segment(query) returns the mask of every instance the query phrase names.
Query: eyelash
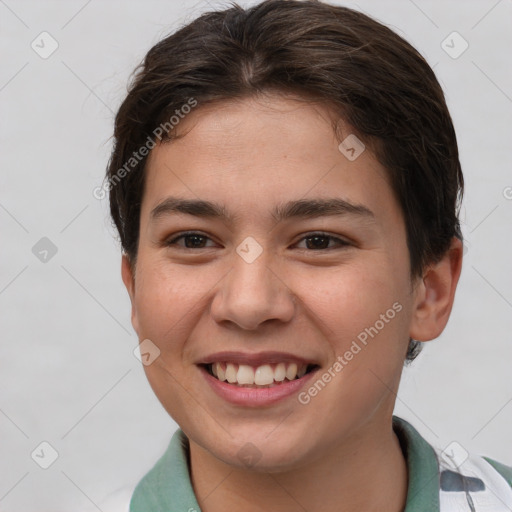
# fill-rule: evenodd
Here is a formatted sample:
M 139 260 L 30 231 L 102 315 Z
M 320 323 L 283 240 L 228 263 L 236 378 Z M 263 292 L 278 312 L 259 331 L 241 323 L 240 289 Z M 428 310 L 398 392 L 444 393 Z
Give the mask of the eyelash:
M 317 237 L 327 238 L 335 241 L 339 244 L 339 248 L 341 248 L 352 245 L 348 242 L 338 237 L 333 236 L 323 232 L 313 232 L 306 234 L 308 235 L 303 237 L 298 241 L 300 242 L 306 239 Z M 164 242 L 164 246 L 170 246 L 177 245 L 176 242 L 180 239 L 185 238 L 189 236 L 199 236 L 205 238 L 210 239 L 208 236 L 198 232 L 191 231 L 182 233 L 175 237 Z M 319 252 L 320 251 L 327 251 L 332 250 L 337 248 L 312 249 L 309 249 L 309 251 Z M 208 249 L 208 247 L 193 248 L 180 246 L 182 249 L 189 250 Z M 307 248 L 302 250 L 308 250 Z

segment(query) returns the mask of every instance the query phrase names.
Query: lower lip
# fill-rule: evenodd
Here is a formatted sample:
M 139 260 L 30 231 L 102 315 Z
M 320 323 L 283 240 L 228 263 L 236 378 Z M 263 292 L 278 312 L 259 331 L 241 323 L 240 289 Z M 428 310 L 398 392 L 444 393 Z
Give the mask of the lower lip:
M 259 407 L 273 404 L 281 401 L 295 394 L 312 379 L 318 370 L 318 368 L 293 381 L 283 381 L 283 383 L 267 388 L 253 388 L 241 387 L 219 380 L 211 375 L 204 367 L 200 366 L 199 368 L 210 386 L 219 396 L 227 401 L 237 405 L 252 407 Z

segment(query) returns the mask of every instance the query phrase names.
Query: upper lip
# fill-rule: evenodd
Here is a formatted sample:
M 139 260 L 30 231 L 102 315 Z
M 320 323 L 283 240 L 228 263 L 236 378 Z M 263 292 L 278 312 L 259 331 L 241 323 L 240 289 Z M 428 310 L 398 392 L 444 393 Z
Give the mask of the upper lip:
M 255 353 L 251 353 L 236 351 L 223 351 L 210 354 L 200 359 L 196 364 L 210 364 L 216 362 L 227 362 L 240 364 L 244 364 L 257 367 L 264 364 L 285 363 L 308 364 L 318 364 L 318 362 L 312 359 L 307 359 L 290 353 L 273 351 L 268 351 Z

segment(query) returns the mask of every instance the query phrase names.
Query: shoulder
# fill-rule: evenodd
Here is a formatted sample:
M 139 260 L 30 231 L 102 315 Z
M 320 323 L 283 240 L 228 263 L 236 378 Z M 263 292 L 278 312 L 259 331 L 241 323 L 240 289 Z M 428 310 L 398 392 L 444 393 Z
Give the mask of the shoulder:
M 134 487 L 130 486 L 131 487 L 124 487 L 110 495 L 104 503 L 102 503 L 101 509 L 107 512 L 129 512 L 130 500 L 134 490 Z
M 509 466 L 488 457 L 482 457 L 497 471 L 501 474 L 512 488 L 512 466 Z
M 455 441 L 443 449 L 431 444 L 406 420 L 393 415 L 393 427 L 400 441 L 408 465 L 409 477 L 407 512 L 440 512 L 510 512 L 512 508 L 512 467 L 487 457 L 468 452 L 462 445 Z
M 106 512 L 129 512 L 130 506 L 130 502 L 135 486 L 125 486 L 120 488 L 108 495 L 106 499 L 95 505 L 81 512 L 96 512 L 99 510 Z
M 462 446 L 457 443 L 452 443 L 449 447 L 443 450 L 434 447 L 438 459 L 439 469 L 441 511 L 462 510 L 474 510 L 480 512 L 496 512 L 512 510 L 512 467 L 487 457 L 465 451 Z

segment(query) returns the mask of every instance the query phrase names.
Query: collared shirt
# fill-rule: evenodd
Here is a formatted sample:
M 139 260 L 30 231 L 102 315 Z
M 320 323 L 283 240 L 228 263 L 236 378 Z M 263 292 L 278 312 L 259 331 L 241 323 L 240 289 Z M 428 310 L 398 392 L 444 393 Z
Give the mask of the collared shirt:
M 489 458 L 467 453 L 461 445 L 455 442 L 442 451 L 431 446 L 409 422 L 393 415 L 393 428 L 399 440 L 408 469 L 408 488 L 404 512 L 512 512 L 512 468 Z M 130 500 L 129 512 L 201 512 L 191 483 L 188 461 L 189 442 L 182 430 L 178 429 L 174 434 L 165 453 L 137 485 Z

